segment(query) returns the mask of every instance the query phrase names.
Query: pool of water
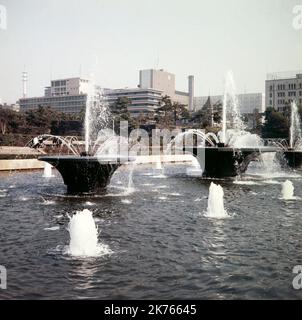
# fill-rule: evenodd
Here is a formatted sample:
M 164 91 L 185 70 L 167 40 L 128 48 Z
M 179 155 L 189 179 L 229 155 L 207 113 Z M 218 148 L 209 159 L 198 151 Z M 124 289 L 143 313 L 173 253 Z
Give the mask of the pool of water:
M 43 178 L 40 171 L 5 174 L 0 174 L 0 264 L 7 268 L 7 290 L 0 290 L 0 298 L 34 299 L 65 298 L 94 299 L 192 299 L 249 299 L 302 298 L 302 291 L 297 291 L 292 288 L 293 267 L 302 263 L 302 175 L 289 173 L 255 174 L 255 170 L 250 170 L 243 180 L 215 180 L 224 187 L 226 209 L 231 216 L 227 219 L 213 219 L 205 216 L 210 180 L 187 176 L 185 165 L 166 165 L 164 173 L 149 166 L 136 166 L 133 175 L 133 190 L 128 188 L 129 169 L 123 166 L 114 175 L 106 196 L 83 198 L 63 196 L 66 190 L 58 173 L 52 178 Z M 63 249 L 69 242 L 68 224 L 70 216 L 82 209 L 91 209 L 99 231 L 99 242 L 108 246 L 110 253 L 96 258 L 76 258 L 64 253 Z M 281 184 L 289 178 L 295 186 L 295 200 L 285 201 L 281 199 Z

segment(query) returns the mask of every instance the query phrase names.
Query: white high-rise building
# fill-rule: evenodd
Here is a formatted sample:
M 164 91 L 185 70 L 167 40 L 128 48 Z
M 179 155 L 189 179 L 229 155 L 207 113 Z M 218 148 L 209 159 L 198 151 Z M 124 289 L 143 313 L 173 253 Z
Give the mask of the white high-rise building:
M 70 78 L 54 80 L 51 81 L 51 85 L 45 88 L 44 95 L 40 97 L 22 98 L 19 101 L 20 106 L 20 110 L 24 112 L 31 109 L 35 109 L 40 106 L 45 107 L 50 107 L 58 111 L 68 113 L 78 113 L 85 109 L 87 100 L 87 95 L 92 92 L 91 89 L 93 85 L 90 80 L 77 77 L 78 78 Z M 94 87 L 95 92 L 99 92 L 100 88 L 96 86 Z
M 298 72 L 287 72 L 268 74 L 267 79 L 265 85 L 265 89 L 266 95 L 265 104 L 266 108 L 271 107 L 278 111 L 282 112 L 289 106 L 291 102 L 295 100 L 298 105 L 302 105 L 302 71 Z
M 162 69 L 157 70 L 155 69 L 140 70 L 140 80 L 139 87 L 142 89 L 152 89 L 162 91 L 162 95 L 166 95 L 170 97 L 172 101 L 180 103 L 187 106 L 189 110 L 193 110 L 194 90 L 194 76 L 188 76 L 188 92 L 179 91 L 175 89 L 175 75 L 166 71 Z

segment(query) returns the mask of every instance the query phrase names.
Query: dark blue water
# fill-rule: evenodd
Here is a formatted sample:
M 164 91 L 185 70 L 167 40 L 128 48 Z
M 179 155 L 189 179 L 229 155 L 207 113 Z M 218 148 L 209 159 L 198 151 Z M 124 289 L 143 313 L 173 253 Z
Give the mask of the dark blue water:
M 113 177 L 107 196 L 87 199 L 62 197 L 65 189 L 60 176 L 46 180 L 40 172 L 0 174 L 0 265 L 6 266 L 8 274 L 7 290 L 0 290 L 0 298 L 5 299 L 91 298 L 102 299 L 172 299 L 200 298 L 217 299 L 249 299 L 302 298 L 302 291 L 295 291 L 292 286 L 293 275 L 292 270 L 295 265 L 302 264 L 302 200 L 285 201 L 280 199 L 281 184 L 274 184 L 284 182 L 287 175 L 273 178 L 253 176 L 247 178 L 255 184 L 251 185 L 234 184 L 232 180 L 217 181 L 223 186 L 225 194 L 225 207 L 233 216 L 227 219 L 210 219 L 202 215 L 206 209 L 210 181 L 186 176 L 186 166 L 168 165 L 165 171 L 166 177 L 161 177 L 150 167 L 137 167 L 133 176 L 135 191 L 131 194 L 124 193 L 128 183 L 128 168 L 120 168 Z M 109 246 L 114 253 L 96 258 L 74 258 L 63 253 L 62 248 L 69 244 L 68 216 L 86 208 L 93 212 L 100 232 L 99 241 Z M 296 196 L 302 197 L 302 176 L 295 175 L 288 178 L 294 183 Z

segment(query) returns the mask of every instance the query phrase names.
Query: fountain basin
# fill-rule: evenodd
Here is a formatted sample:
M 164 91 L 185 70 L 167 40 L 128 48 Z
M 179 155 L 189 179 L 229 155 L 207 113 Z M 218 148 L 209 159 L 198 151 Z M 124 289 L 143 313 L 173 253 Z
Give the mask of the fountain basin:
M 226 147 L 193 147 L 191 150 L 187 148 L 185 150 L 193 154 L 197 159 L 200 165 L 203 170 L 203 176 L 208 177 L 216 178 L 229 177 L 234 177 L 241 174 L 245 172 L 250 162 L 257 159 L 261 153 L 270 152 L 276 152 L 277 148 L 267 147 L 236 148 Z
M 67 188 L 67 194 L 84 194 L 105 193 L 107 185 L 108 185 L 113 174 L 123 163 L 135 160 L 127 157 L 119 157 L 111 156 L 105 157 L 83 156 L 44 156 L 39 158 L 40 161 L 44 161 L 49 163 L 59 171 Z
M 302 150 L 299 150 L 289 149 L 283 152 L 283 153 L 289 167 L 294 168 L 298 168 L 302 167 Z

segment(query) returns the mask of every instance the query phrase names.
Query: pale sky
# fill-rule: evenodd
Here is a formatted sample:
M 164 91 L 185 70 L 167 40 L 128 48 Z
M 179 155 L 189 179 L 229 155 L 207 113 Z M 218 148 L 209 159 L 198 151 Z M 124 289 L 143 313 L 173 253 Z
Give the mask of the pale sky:
M 42 0 L 0 0 L 0 4 L 7 8 L 7 30 L 0 30 L 0 97 L 3 102 L 14 102 L 21 97 L 21 74 L 25 67 L 29 77 L 28 88 L 28 96 L 43 96 L 45 86 L 49 85 L 50 79 L 78 76 L 88 76 L 93 70 L 98 85 L 111 88 L 136 87 L 138 83 L 138 69 L 162 68 L 176 75 L 176 86 L 178 90 L 187 90 L 187 76 L 192 73 L 195 77 L 195 95 L 221 94 L 223 90 L 224 75 L 229 69 L 233 70 L 238 92 L 264 92 L 264 83 L 267 72 L 294 70 L 302 70 L 302 30 L 295 30 L 292 26 L 293 15 L 292 10 L 295 5 L 302 5 L 302 0 Z

